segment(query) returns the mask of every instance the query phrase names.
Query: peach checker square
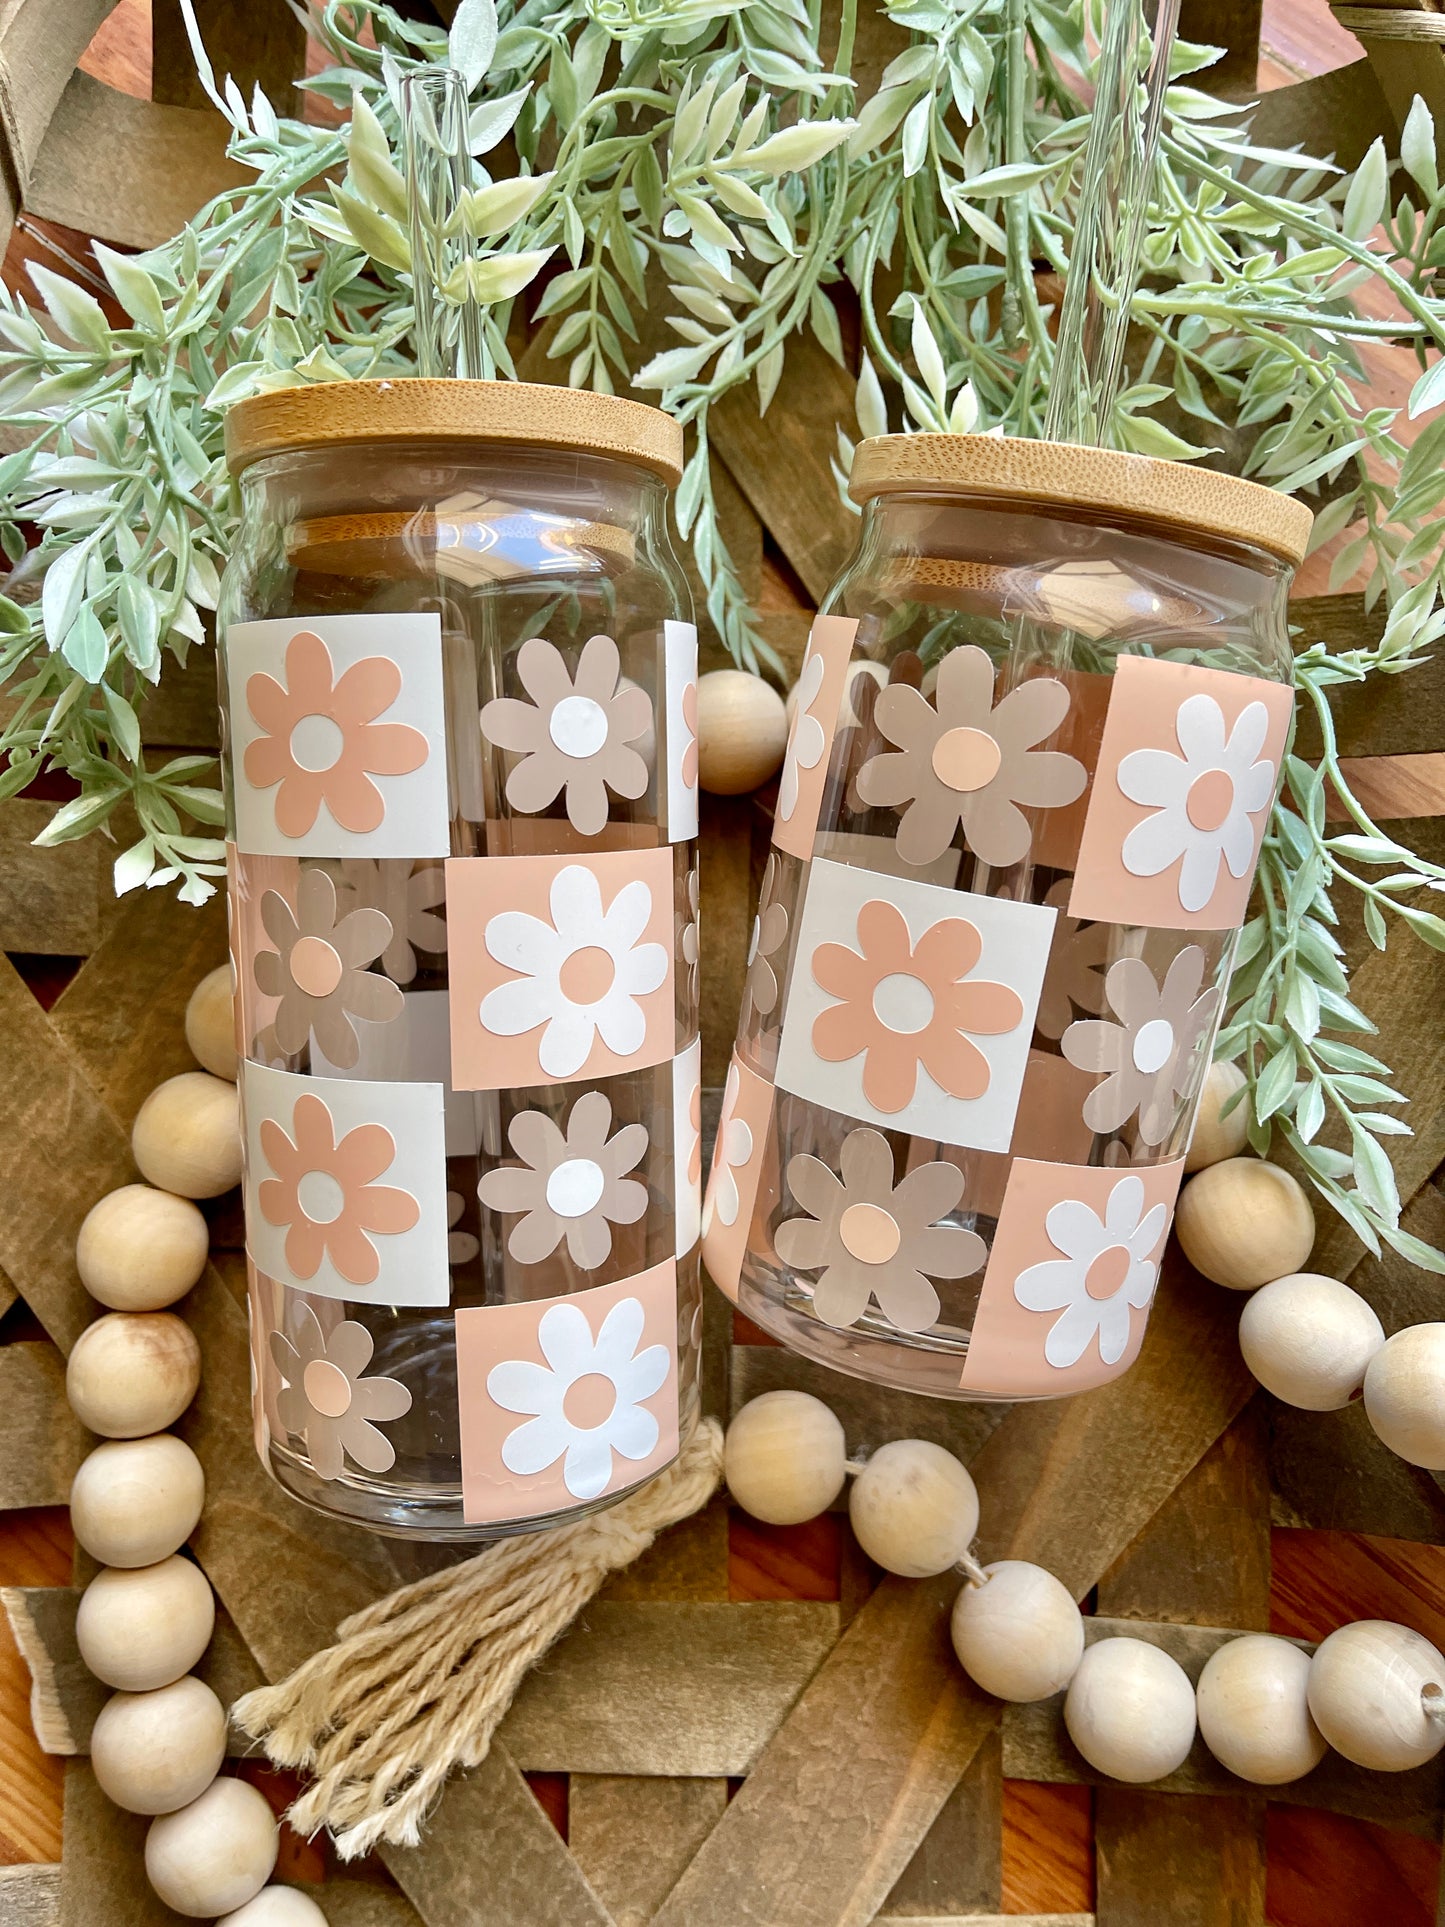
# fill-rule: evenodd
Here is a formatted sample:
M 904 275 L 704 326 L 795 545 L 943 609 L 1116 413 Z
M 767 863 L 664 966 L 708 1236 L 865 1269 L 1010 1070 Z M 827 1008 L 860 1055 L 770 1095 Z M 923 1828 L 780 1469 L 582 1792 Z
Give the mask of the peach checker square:
M 310 616 L 231 624 L 226 635 L 226 667 L 236 841 L 241 850 L 260 855 L 438 856 L 447 854 L 450 842 L 440 619 L 434 612 L 378 615 Z
M 452 934 L 450 969 L 452 1084 L 454 1091 L 503 1089 L 600 1077 L 663 1063 L 675 1055 L 673 851 L 666 845 L 651 849 L 564 856 L 453 858 L 446 863 L 448 921 Z
M 800 672 L 774 818 L 773 843 L 780 849 L 804 860 L 812 855 L 858 622 L 848 618 L 819 616 L 814 619 Z
M 701 1124 L 701 1040 L 700 1036 L 672 1060 L 673 1181 L 675 1208 L 675 1255 L 680 1261 L 699 1240 L 701 1221 L 701 1169 L 702 1147 Z
M 242 1065 L 241 1090 L 245 1150 L 244 1195 L 248 1251 L 260 1272 L 295 1289 L 331 1298 L 391 1306 L 446 1305 L 450 1297 L 443 1091 L 441 1084 L 372 1082 L 300 1075 L 249 1062 Z
M 726 1080 L 710 1175 L 702 1215 L 702 1256 L 709 1275 L 721 1291 L 736 1305 L 742 1266 L 761 1191 L 769 1203 L 776 1201 L 778 1181 L 774 1118 L 775 1087 L 744 1063 L 735 1049 Z
M 1160 928 L 1229 930 L 1242 924 L 1289 734 L 1294 691 L 1287 685 L 1224 671 L 1140 657 L 1124 657 L 1118 661 L 1068 909 L 1073 917 Z
M 848 1116 L 944 1143 L 1003 1152 L 1011 1141 L 1055 919 L 1054 908 L 977 895 L 818 859 L 810 866 L 775 1075 L 778 1087 Z
M 464 1519 L 471 1525 L 526 1519 L 568 1510 L 626 1490 L 651 1476 L 677 1456 L 679 1437 L 676 1265 L 670 1258 L 641 1274 L 562 1297 L 458 1310 L 455 1317 Z
M 1120 1375 L 1134 1361 L 1141 1345 L 1183 1169 L 1183 1160 L 1130 1168 L 1072 1166 L 1015 1158 L 1010 1169 L 961 1380 L 964 1392 L 999 1398 L 1050 1396 L 1086 1390 Z

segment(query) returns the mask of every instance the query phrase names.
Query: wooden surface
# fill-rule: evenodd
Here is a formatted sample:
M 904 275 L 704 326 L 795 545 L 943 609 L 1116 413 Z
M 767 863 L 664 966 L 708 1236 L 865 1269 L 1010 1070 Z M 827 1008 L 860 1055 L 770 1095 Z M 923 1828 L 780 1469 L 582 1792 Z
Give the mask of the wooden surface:
M 618 1579 L 522 1696 L 489 1763 L 449 1790 L 424 1854 L 393 1854 L 341 1881 L 323 1845 L 284 1837 L 280 1877 L 316 1882 L 333 1927 L 606 1927 L 734 1927 L 1043 1919 L 1117 1927 L 1357 1927 L 1377 1919 L 1411 1927 L 1438 1920 L 1440 1774 L 1389 1781 L 1332 1765 L 1267 1803 L 1229 1784 L 1199 1748 L 1165 1792 L 1094 1786 L 1050 1707 L 1000 1717 L 961 1677 L 946 1650 L 947 1585 L 877 1584 L 836 1513 L 789 1532 L 761 1526 L 719 1503 Z M 1129 1621 L 1196 1669 L 1226 1627 L 1260 1626 L 1311 1641 L 1349 1617 L 1397 1617 L 1445 1641 L 1445 1494 L 1372 1444 L 1362 1413 L 1290 1414 L 1253 1390 L 1232 1346 L 1237 1303 L 1175 1268 L 1139 1367 L 1116 1388 L 1060 1406 L 1002 1410 L 878 1396 L 791 1359 L 709 1297 L 706 1377 L 714 1410 L 778 1383 L 806 1384 L 835 1404 L 855 1449 L 907 1432 L 937 1437 L 975 1463 L 988 1550 L 1042 1558 L 1081 1594 L 1099 1632 Z M 31 851 L 28 803 L 0 811 L 0 948 L 23 955 L 19 973 L 0 964 L 7 1146 L 45 1144 L 45 1161 L 8 1157 L 0 1376 L 11 1432 L 0 1465 L 13 1508 L 0 1514 L 0 1586 L 33 1590 L 32 1652 L 64 1661 L 77 1564 L 60 1500 L 80 1442 L 56 1408 L 58 1361 L 86 1314 L 69 1262 L 75 1215 L 125 1167 L 125 1127 L 149 1084 L 187 1063 L 178 1017 L 186 989 L 218 951 L 219 925 L 153 898 L 112 906 L 100 847 Z M 214 1499 L 197 1546 L 227 1609 L 211 1660 L 220 1683 L 286 1667 L 408 1555 L 354 1534 L 336 1536 L 322 1583 L 302 1550 L 331 1534 L 267 1491 L 246 1437 L 234 1200 L 213 1207 L 217 1263 L 187 1309 L 202 1328 L 209 1386 L 185 1428 L 207 1464 Z M 849 407 L 849 380 L 822 356 L 762 429 L 746 395 L 715 415 L 718 493 L 734 558 L 774 645 L 795 668 L 814 604 L 852 539 L 826 470 L 835 418 Z M 174 1921 L 138 1879 L 139 1826 L 102 1800 L 82 1756 L 63 1766 L 32 1735 L 29 1673 L 0 1618 L 0 1869 L 0 1924 L 150 1927 Z M 1437 666 L 1342 699 L 1339 726 L 1358 791 L 1413 837 L 1445 812 L 1445 671 Z M 1417 1140 L 1398 1140 L 1409 1225 L 1445 1239 L 1440 1065 L 1418 1019 L 1441 999 L 1440 959 L 1398 945 L 1360 983 L 1416 1100 Z M 704 808 L 706 1081 L 726 1060 L 767 819 L 757 799 Z M 1266 0 L 1258 78 L 1272 88 L 1349 65 L 1361 52 L 1318 0 Z M 145 0 L 93 1 L 103 25 L 83 65 L 106 88 L 148 99 L 153 65 Z M 1440 1286 L 1394 1261 L 1366 1263 L 1327 1227 L 1326 1253 L 1379 1307 L 1388 1328 L 1438 1314 Z M 184 747 L 215 742 L 210 664 L 200 652 L 147 709 L 146 740 Z M 1294 611 L 1303 634 L 1361 630 L 1358 605 L 1323 599 L 1329 555 L 1307 563 Z M 94 1704 L 61 1663 L 44 1725 L 51 1744 L 83 1749 Z M 254 66 L 272 86 L 298 53 L 283 7 L 258 8 Z M 1232 89 L 1249 88 L 1247 47 L 1262 18 L 1247 0 L 1228 0 Z M 156 31 L 168 112 L 197 106 L 173 72 L 177 8 L 168 1 Z M 56 245 L 83 252 L 85 238 L 33 223 L 12 244 L 6 276 Z M 1341 140 L 1361 142 L 1379 102 L 1339 82 Z M 1410 368 L 1373 347 L 1365 356 L 1383 400 L 1404 392 Z M 287 1778 L 245 1766 L 279 1810 Z M 1209 0 L 1185 24 L 1208 38 L 1222 8 Z M 81 1174 L 59 1197 L 41 1178 L 68 1163 Z M 63 1804 L 68 1886 L 57 1896 Z M 228 9 L 200 9 L 219 32 Z

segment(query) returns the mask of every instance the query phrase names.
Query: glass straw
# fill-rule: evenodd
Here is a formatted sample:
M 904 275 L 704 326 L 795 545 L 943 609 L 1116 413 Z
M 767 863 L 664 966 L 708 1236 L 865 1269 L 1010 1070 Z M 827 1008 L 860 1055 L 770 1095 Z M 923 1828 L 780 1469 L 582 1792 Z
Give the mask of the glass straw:
M 1139 279 L 1144 231 L 1172 50 L 1178 22 L 1179 0 L 1107 0 L 1095 101 L 1084 157 L 1084 170 L 1044 428 L 1044 439 L 1093 446 L 1110 445 L 1113 408 L 1122 374 L 1132 298 Z
M 463 75 L 454 68 L 433 68 L 408 75 L 403 82 L 403 112 L 414 311 L 413 340 L 418 376 L 476 378 L 486 376 L 481 307 L 472 296 L 466 273 L 475 247 L 460 222 L 460 203 L 471 182 L 468 140 L 468 89 Z

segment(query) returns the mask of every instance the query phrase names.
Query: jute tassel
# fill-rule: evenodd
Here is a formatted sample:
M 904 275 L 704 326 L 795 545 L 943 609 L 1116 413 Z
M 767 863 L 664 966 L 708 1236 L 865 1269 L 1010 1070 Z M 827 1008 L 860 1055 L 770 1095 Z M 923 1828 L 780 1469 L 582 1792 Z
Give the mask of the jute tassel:
M 232 1709 L 235 1721 L 277 1764 L 307 1769 L 314 1777 L 287 1816 L 301 1834 L 329 1828 L 343 1860 L 363 1855 L 380 1842 L 415 1846 L 427 1812 L 451 1770 L 480 1764 L 525 1672 L 552 1645 L 611 1572 L 634 1562 L 662 1530 L 701 1509 L 720 1485 L 723 1433 L 715 1420 L 696 1425 L 672 1467 L 613 1508 L 569 1525 L 504 1541 L 375 1603 L 340 1624 L 337 1643 L 317 1653 L 284 1681 L 246 1694 Z

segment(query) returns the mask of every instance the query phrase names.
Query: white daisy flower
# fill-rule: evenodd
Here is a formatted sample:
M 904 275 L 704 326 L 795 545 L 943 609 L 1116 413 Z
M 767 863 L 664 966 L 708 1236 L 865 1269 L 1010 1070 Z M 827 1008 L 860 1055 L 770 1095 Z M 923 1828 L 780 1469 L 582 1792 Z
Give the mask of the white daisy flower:
M 826 740 L 822 723 L 810 712 L 819 695 L 825 672 L 825 664 L 820 652 L 810 654 L 802 670 L 797 687 L 796 707 L 778 794 L 778 814 L 785 821 L 790 820 L 798 802 L 800 769 L 813 770 L 822 757 Z
M 1159 1265 L 1151 1255 L 1162 1242 L 1169 1214 L 1164 1203 L 1156 1204 L 1140 1218 L 1145 1195 L 1142 1178 L 1131 1174 L 1120 1179 L 1111 1190 L 1102 1221 L 1090 1207 L 1078 1200 L 1065 1200 L 1050 1208 L 1045 1222 L 1049 1241 L 1065 1256 L 1026 1268 L 1014 1282 L 1014 1295 L 1030 1311 L 1063 1313 L 1050 1330 L 1043 1349 L 1048 1363 L 1062 1369 L 1077 1363 L 1097 1337 L 1100 1358 L 1109 1366 L 1121 1359 L 1130 1339 L 1131 1310 L 1142 1310 L 1151 1302 Z
M 486 1385 L 493 1400 L 508 1411 L 534 1415 L 507 1435 L 500 1452 L 504 1465 L 521 1477 L 544 1471 L 565 1454 L 563 1480 L 570 1495 L 582 1501 L 599 1497 L 612 1478 L 614 1451 L 626 1460 L 641 1461 L 656 1449 L 660 1434 L 658 1419 L 640 1403 L 663 1387 L 671 1364 L 668 1349 L 661 1344 L 636 1352 L 644 1328 L 644 1307 L 636 1297 L 619 1300 L 607 1313 L 595 1340 L 585 1313 L 573 1302 L 551 1305 L 538 1323 L 538 1342 L 548 1366 L 524 1360 L 507 1360 L 491 1368 Z
M 1128 798 L 1154 812 L 1128 833 L 1122 851 L 1124 864 L 1133 874 L 1152 878 L 1183 858 L 1177 891 L 1182 908 L 1192 913 L 1203 909 L 1215 891 L 1221 857 L 1236 880 L 1247 876 L 1254 857 L 1257 825 L 1249 819 L 1270 806 L 1278 771 L 1274 762 L 1260 756 L 1269 727 L 1269 714 L 1263 702 L 1250 702 L 1227 733 L 1223 712 L 1213 697 L 1199 692 L 1183 701 L 1174 723 L 1182 756 L 1157 748 L 1140 748 L 1121 759 L 1118 784 Z
M 522 975 L 490 991 L 479 1006 L 482 1025 L 498 1035 L 516 1036 L 546 1025 L 537 1053 L 542 1070 L 551 1078 L 570 1078 L 582 1068 L 599 1033 L 607 1050 L 624 1059 L 643 1047 L 647 1019 L 638 999 L 660 988 L 667 974 L 667 948 L 660 943 L 639 941 L 653 913 L 652 890 L 638 878 L 621 888 L 604 912 L 597 877 L 582 864 L 562 868 L 552 881 L 549 898 L 551 921 L 520 911 L 502 911 L 487 923 L 484 942 L 493 960 Z
M 734 1171 L 748 1164 L 754 1149 L 753 1132 L 747 1123 L 734 1115 L 740 1093 L 739 1071 L 735 1062 L 729 1068 L 720 1115 L 712 1169 L 704 1207 L 702 1230 L 704 1237 L 710 1232 L 714 1216 L 730 1227 L 736 1223 L 741 1205 L 741 1195 Z

